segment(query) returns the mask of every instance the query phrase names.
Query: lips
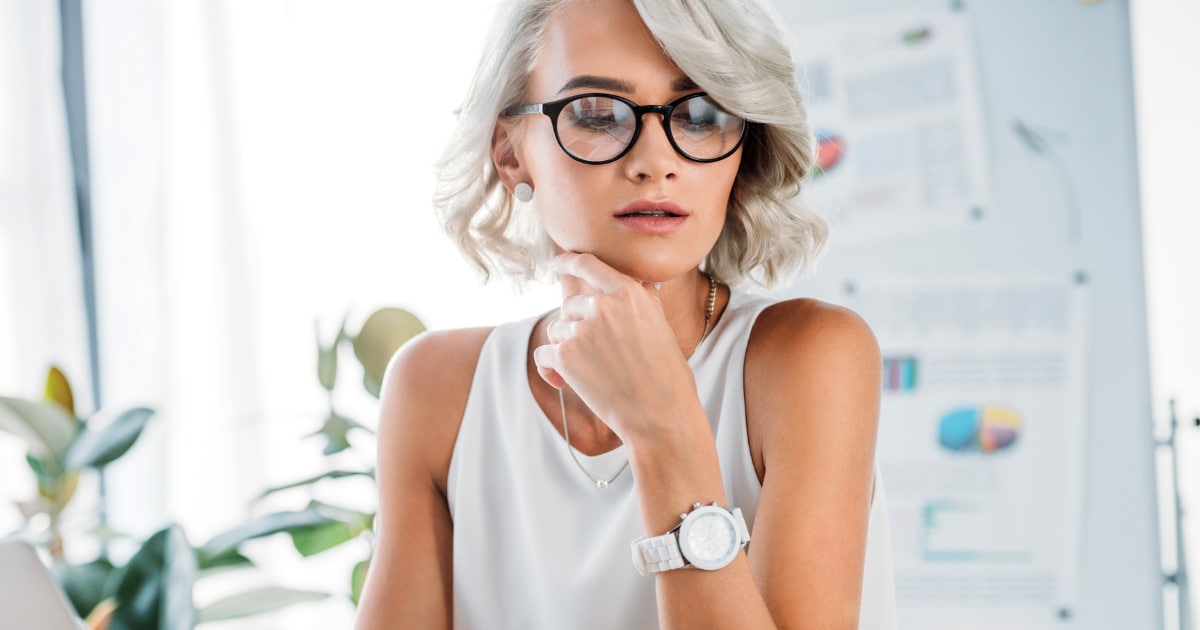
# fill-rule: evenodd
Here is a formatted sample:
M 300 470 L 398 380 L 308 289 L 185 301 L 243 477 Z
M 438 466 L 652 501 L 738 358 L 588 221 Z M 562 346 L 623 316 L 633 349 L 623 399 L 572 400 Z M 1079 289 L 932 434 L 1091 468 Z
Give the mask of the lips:
M 676 203 L 669 201 L 661 201 L 639 200 L 630 203 L 620 209 L 614 214 L 614 218 L 618 223 L 635 232 L 656 235 L 668 234 L 681 228 L 690 214 Z
M 690 214 L 677 204 L 669 200 L 659 201 L 643 200 L 632 202 L 621 208 L 613 215 L 618 218 L 651 217 L 685 218 Z

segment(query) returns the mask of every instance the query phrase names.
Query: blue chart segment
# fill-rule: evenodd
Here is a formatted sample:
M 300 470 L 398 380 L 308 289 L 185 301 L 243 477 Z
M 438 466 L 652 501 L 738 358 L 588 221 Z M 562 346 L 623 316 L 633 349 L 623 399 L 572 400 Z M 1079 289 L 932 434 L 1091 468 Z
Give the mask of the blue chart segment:
M 939 424 L 938 438 L 941 446 L 947 450 L 958 452 L 979 452 L 987 454 L 995 453 L 1010 448 L 1017 442 L 1022 426 L 1021 416 L 1014 410 L 994 405 L 960 408 L 949 412 L 942 417 Z

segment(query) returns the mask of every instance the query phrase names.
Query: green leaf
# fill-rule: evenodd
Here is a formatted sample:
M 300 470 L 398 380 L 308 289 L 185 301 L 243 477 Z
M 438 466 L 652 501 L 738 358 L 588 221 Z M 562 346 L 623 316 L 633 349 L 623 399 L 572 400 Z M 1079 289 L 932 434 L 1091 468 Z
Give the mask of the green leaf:
M 332 343 L 328 348 L 321 343 L 319 324 L 317 328 L 318 364 L 318 378 L 323 388 L 329 391 L 333 390 L 335 386 L 338 368 L 338 349 L 342 340 L 346 338 L 345 329 L 347 320 L 345 316 Z
M 76 421 L 56 404 L 29 401 L 16 398 L 0 397 L 0 429 L 9 432 L 26 441 L 30 449 L 51 468 L 57 468 L 76 433 Z
M 373 397 L 377 399 L 381 396 L 381 383 L 373 379 L 371 375 L 364 372 L 362 382 L 365 391 Z
M 327 348 L 318 345 L 318 378 L 323 388 L 330 391 L 334 389 L 336 381 L 338 365 L 337 360 L 337 350 L 336 346 Z
M 290 532 L 294 546 L 303 557 L 309 557 L 339 545 L 355 538 L 361 531 L 344 522 L 334 522 L 322 526 L 300 529 Z
M 369 566 L 369 559 L 358 562 L 354 567 L 351 576 L 351 601 L 357 606 L 359 602 Z
M 79 474 L 76 472 L 69 471 L 61 474 L 55 479 L 56 483 L 49 488 L 49 493 L 43 496 L 51 501 L 52 505 L 50 513 L 52 517 L 55 517 L 63 511 L 69 503 L 78 488 Z
M 27 453 L 26 458 L 27 463 L 34 473 L 38 483 L 39 493 L 45 494 L 49 494 L 51 489 L 55 484 L 53 474 L 47 468 L 44 462 L 31 453 Z
M 331 411 L 320 429 L 306 437 L 321 435 L 328 439 L 322 453 L 326 455 L 336 454 L 349 448 L 348 433 L 351 429 L 363 429 L 362 425 L 351 419 Z
M 297 590 L 274 586 L 258 588 L 221 599 L 201 609 L 198 614 L 197 623 L 203 623 L 248 617 L 280 609 L 297 604 L 325 599 L 329 597 L 329 593 Z
M 294 546 L 302 556 L 309 557 L 353 539 L 372 527 L 374 515 L 354 510 L 313 501 L 309 505 L 309 509 L 315 509 L 336 521 L 325 525 L 297 529 L 291 532 Z
M 311 501 L 308 506 L 308 509 L 315 509 L 328 516 L 341 522 L 349 524 L 357 528 L 357 531 L 362 531 L 371 528 L 375 514 L 363 512 L 357 510 L 341 507 L 317 501 Z
M 203 571 L 210 571 L 216 569 L 225 569 L 254 566 L 253 561 L 235 550 L 231 550 L 216 556 L 208 556 L 201 550 L 197 553 L 199 569 Z
M 283 485 L 270 488 L 262 492 L 255 500 L 260 500 L 272 494 L 291 489 L 311 485 L 325 479 L 335 479 L 356 476 L 364 476 L 374 479 L 375 471 L 371 469 L 366 471 L 353 471 L 337 470 L 331 471 L 302 480 Z
M 53 402 L 59 405 L 73 419 L 76 415 L 73 394 L 69 382 L 62 371 L 56 366 L 51 366 L 48 373 L 44 394 L 44 399 L 48 402 Z
M 317 506 L 312 506 L 301 511 L 271 513 L 253 519 L 245 524 L 214 537 L 200 549 L 202 562 L 209 562 L 216 558 L 235 550 L 246 541 L 283 532 L 291 532 L 303 528 L 319 526 L 338 521 L 336 517 L 330 515 Z
M 108 560 L 100 559 L 89 563 L 77 565 L 61 563 L 55 565 L 53 571 L 56 579 L 63 589 L 79 617 L 83 618 L 88 616 L 104 598 L 106 583 L 115 572 L 114 566 Z
M 196 556 L 179 525 L 171 525 L 150 537 L 123 568 L 116 590 L 117 606 L 109 626 L 110 630 L 140 630 L 154 628 L 162 630 L 192 629 L 196 615 L 191 593 L 197 573 Z
M 77 436 L 66 453 L 64 467 L 68 470 L 78 470 L 86 467 L 101 468 L 124 455 L 139 438 L 147 422 L 154 414 L 154 410 L 144 407 L 135 407 L 124 412 L 102 429 L 94 431 L 91 427 L 92 420 Z
M 395 308 L 382 308 L 371 314 L 364 323 L 353 343 L 355 355 L 364 368 L 364 388 L 374 396 L 378 397 L 385 370 L 390 359 L 402 345 L 425 330 L 424 324 L 414 315 L 406 310 Z

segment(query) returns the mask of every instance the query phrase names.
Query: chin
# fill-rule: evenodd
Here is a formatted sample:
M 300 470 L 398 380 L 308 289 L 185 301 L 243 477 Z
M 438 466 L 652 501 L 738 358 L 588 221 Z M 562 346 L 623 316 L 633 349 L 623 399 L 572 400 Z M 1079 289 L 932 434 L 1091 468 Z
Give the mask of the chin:
M 640 281 L 655 283 L 667 282 L 689 272 L 699 265 L 700 260 L 693 261 L 675 257 L 660 259 L 648 259 L 644 257 L 614 257 L 610 259 L 603 256 L 597 255 L 602 260 L 618 271 Z

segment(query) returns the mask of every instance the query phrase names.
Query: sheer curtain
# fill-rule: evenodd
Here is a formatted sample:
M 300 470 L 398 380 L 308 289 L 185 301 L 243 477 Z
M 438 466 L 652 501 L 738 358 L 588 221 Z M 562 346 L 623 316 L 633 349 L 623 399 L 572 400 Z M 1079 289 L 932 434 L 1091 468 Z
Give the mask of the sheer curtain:
M 108 401 L 154 405 L 161 413 L 140 457 L 112 475 L 113 512 L 130 523 L 181 522 L 194 545 L 241 522 L 253 512 L 250 500 L 263 489 L 328 470 L 319 441 L 303 437 L 320 428 L 328 402 L 317 381 L 314 327 L 328 344 L 344 316 L 353 331 L 371 311 L 386 304 L 409 308 L 433 328 L 494 324 L 554 307 L 556 289 L 537 286 L 522 294 L 503 283 L 483 288 L 436 225 L 431 211 L 432 163 L 444 143 L 478 55 L 492 4 L 346 2 L 266 2 L 121 0 L 89 15 L 89 93 L 94 110 L 97 235 L 100 252 L 101 326 Z M 264 570 L 203 586 L 196 592 L 199 605 L 245 586 L 267 582 L 333 593 L 331 600 L 224 627 L 347 627 L 353 611 L 347 600 L 351 566 L 369 550 L 348 545 L 302 561 L 285 540 L 267 540 L 253 549 Z M 376 412 L 345 357 L 341 412 L 371 426 Z M 348 484 L 337 502 L 371 508 L 371 486 Z M 340 458 L 340 466 L 363 468 L 374 463 L 370 441 Z M 292 496 L 270 507 L 300 510 L 306 498 Z
M 0 396 L 40 397 L 48 365 L 57 364 L 76 382 L 78 405 L 88 407 L 86 334 L 83 313 L 78 240 L 60 74 L 60 42 L 57 6 L 53 3 L 0 0 L 0 235 Z M 36 491 L 33 476 L 25 463 L 23 445 L 6 434 L 0 434 L 0 534 L 10 532 L 22 523 L 12 501 L 32 498 Z

